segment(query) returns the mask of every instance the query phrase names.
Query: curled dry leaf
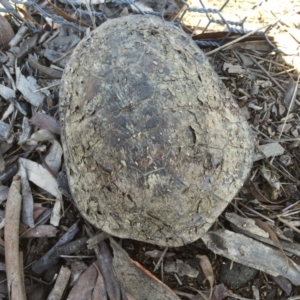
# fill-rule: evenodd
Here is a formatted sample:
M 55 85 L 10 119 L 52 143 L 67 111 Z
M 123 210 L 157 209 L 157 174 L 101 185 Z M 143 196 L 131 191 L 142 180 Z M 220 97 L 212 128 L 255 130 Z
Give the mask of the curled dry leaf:
M 210 286 L 210 292 L 209 299 L 211 299 L 212 293 L 213 292 L 214 276 L 212 266 L 207 256 L 205 255 L 196 255 L 196 259 L 197 257 L 200 261 L 200 265 L 203 272 L 206 277 L 206 278 L 209 282 Z
M 5 50 L 9 48 L 9 43 L 14 36 L 14 33 L 10 24 L 7 20 L 3 15 L 0 15 L 0 49 L 4 49 Z

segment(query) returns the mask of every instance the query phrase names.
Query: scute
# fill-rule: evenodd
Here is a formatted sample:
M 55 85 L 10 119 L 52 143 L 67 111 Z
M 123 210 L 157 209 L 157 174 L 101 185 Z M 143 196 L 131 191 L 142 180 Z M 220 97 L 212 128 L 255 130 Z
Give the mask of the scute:
M 238 107 L 208 62 L 204 54 L 192 40 L 179 27 L 152 16 L 133 15 L 108 21 L 95 30 L 76 47 L 65 70 L 60 91 L 60 114 L 65 161 L 71 192 L 81 214 L 95 226 L 115 236 L 134 239 L 164 246 L 178 246 L 192 242 L 201 237 L 210 227 L 242 186 L 252 166 L 253 146 L 250 130 Z

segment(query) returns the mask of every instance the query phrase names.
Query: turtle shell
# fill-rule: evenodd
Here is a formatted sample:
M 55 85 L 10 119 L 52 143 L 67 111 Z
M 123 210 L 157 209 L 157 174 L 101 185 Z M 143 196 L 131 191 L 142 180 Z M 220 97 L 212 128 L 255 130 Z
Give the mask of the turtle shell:
M 180 246 L 197 240 L 208 230 L 242 186 L 251 168 L 253 159 L 253 144 L 250 130 L 236 103 L 210 65 L 205 55 L 187 34 L 173 24 L 154 16 L 132 15 L 107 21 L 82 40 L 74 51 L 64 72 L 60 93 L 60 116 L 66 168 L 71 191 L 80 212 L 93 225 L 115 236 L 143 241 L 163 246 Z

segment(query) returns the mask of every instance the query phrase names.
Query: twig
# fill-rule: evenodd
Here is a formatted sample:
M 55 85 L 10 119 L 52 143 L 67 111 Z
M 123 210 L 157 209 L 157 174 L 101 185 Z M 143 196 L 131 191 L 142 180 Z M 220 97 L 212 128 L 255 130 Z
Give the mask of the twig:
M 5 237 L 5 252 L 6 270 L 9 299 L 25 300 L 26 298 L 24 283 L 23 278 L 19 253 L 19 230 L 21 207 L 22 200 L 20 192 L 21 188 L 20 176 L 14 176 L 9 192 L 7 200 L 5 216 L 5 229 L 4 233 Z
M 298 233 L 300 233 L 300 230 L 292 224 L 289 222 L 285 220 L 278 215 L 278 217 L 277 215 L 279 221 L 286 225 Z
M 154 269 L 154 272 L 157 270 L 161 263 L 168 249 L 168 247 L 166 247 L 163 252 L 158 261 Z
M 251 57 L 250 58 L 254 63 L 257 66 L 261 69 L 274 84 L 283 92 L 284 92 L 284 90 L 280 84 L 267 72 L 255 58 Z
M 206 53 L 206 56 L 208 56 L 219 51 L 228 47 L 231 45 L 236 43 L 240 41 L 257 32 L 265 28 L 266 27 L 270 26 L 270 24 L 268 24 L 253 30 L 247 34 L 240 37 L 222 46 L 211 51 Z

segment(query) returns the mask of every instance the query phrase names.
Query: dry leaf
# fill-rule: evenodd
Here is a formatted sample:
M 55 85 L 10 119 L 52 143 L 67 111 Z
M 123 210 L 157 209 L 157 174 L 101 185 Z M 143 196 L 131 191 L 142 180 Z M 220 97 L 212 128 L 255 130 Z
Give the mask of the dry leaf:
M 292 290 L 292 285 L 289 280 L 282 276 L 279 276 L 281 275 L 275 277 L 275 276 L 270 275 L 272 278 L 280 287 L 288 296 L 291 294 Z
M 114 271 L 118 279 L 125 289 L 126 289 L 137 299 L 141 299 L 154 300 L 163 299 L 165 300 L 170 299 L 179 300 L 179 298 L 170 288 L 160 281 L 153 275 L 148 271 L 141 266 L 138 262 L 131 260 L 125 250 L 112 239 L 110 239 L 110 243 L 113 250 L 114 257 L 113 262 Z
M 57 182 L 49 172 L 48 170 L 43 167 L 43 166 L 32 161 L 27 159 L 21 158 L 19 158 L 19 163 L 23 165 L 23 166 L 26 170 L 29 181 L 30 181 L 51 194 L 55 197 L 60 200 L 62 199 L 62 196 L 58 188 L 58 186 Z
M 275 172 L 268 169 L 267 168 L 262 166 L 260 169 L 260 171 L 263 177 L 267 180 L 269 184 L 277 190 L 279 191 L 280 189 L 280 183 L 278 179 L 274 173 Z
M 231 291 L 228 290 L 224 285 L 225 284 L 219 284 L 214 287 L 212 295 L 212 300 L 221 300 L 227 297 L 232 295 Z
M 143 254 L 147 257 L 156 258 L 160 258 L 164 252 L 156 249 L 151 251 L 147 251 Z M 164 257 L 171 257 L 175 255 L 175 253 L 165 253 Z
M 46 141 L 51 141 L 55 139 L 55 138 L 54 134 L 49 131 L 50 130 L 45 129 L 41 129 L 31 135 L 30 140 L 39 142 Z
M 10 125 L 2 121 L 0 121 L 0 139 L 4 140 L 2 141 L 8 140 L 8 139 L 10 135 Z
M 254 161 L 257 161 L 261 159 L 270 157 L 274 156 L 278 156 L 283 154 L 285 150 L 279 143 L 269 143 L 267 144 L 258 146 L 259 153 L 256 153 L 254 159 Z
M 199 271 L 180 260 L 176 260 L 176 262 L 166 262 L 164 265 L 164 271 L 168 273 L 176 273 L 181 276 L 187 276 L 193 278 L 197 278 Z
M 46 237 L 50 238 L 52 237 L 56 237 L 58 230 L 57 228 L 51 225 L 37 225 L 36 227 L 29 230 L 25 231 L 25 233 L 20 236 L 23 238 L 37 238 Z
M 270 235 L 270 237 L 272 240 L 280 250 L 282 253 L 283 257 L 287 260 L 287 265 L 288 263 L 288 258 L 285 253 L 279 240 L 276 234 L 269 224 L 259 219 L 254 219 L 257 226 L 264 230 L 265 231 Z
M 45 97 L 45 94 L 40 92 L 36 92 L 34 91 L 40 89 L 40 87 L 37 83 L 35 78 L 31 76 L 25 77 L 25 76 L 21 74 L 21 71 L 19 67 L 16 67 L 16 79 L 17 77 L 16 84 L 17 88 L 22 94 L 27 101 L 34 106 L 37 107 L 40 105 Z
M 61 163 L 63 151 L 61 146 L 59 142 L 55 140 L 52 141 L 52 145 L 50 148 L 49 152 L 45 158 L 45 161 L 55 175 L 57 175 L 61 167 Z
M 18 144 L 20 145 L 26 142 L 29 138 L 31 133 L 32 127 L 30 123 L 29 124 L 29 119 L 26 117 L 23 118 L 22 127 L 22 133 L 19 137 L 19 139 Z
M 59 122 L 57 120 L 51 116 L 47 115 L 43 113 L 35 113 L 30 120 L 31 123 L 37 126 L 42 129 L 46 129 L 50 131 L 55 134 L 60 135 L 60 133 L 61 131 Z
M 298 266 L 290 259 L 288 264 L 286 263 L 286 259 L 283 258 L 282 252 L 273 247 L 257 241 L 242 234 L 235 233 L 227 230 L 219 229 L 206 233 L 202 238 L 202 239 L 209 249 L 217 254 L 239 263 L 262 271 L 275 276 L 281 275 L 289 279 L 294 285 L 300 285 L 300 267 Z
M 8 100 L 10 98 L 14 98 L 16 97 L 15 92 L 14 90 L 1 84 L 0 85 L 0 96 L 6 100 Z
M 0 184 L 0 204 L 7 199 L 8 194 L 9 190 L 10 189 L 6 186 L 4 186 Z
M 22 210 L 22 222 L 32 228 L 34 227 L 33 210 L 33 204 L 34 202 L 30 186 L 27 178 L 27 174 L 25 169 L 22 164 L 20 164 L 19 169 L 19 175 L 21 176 L 22 194 L 23 201 Z
M 58 79 L 60 79 L 62 76 L 62 71 L 61 71 L 42 65 L 35 60 L 31 57 L 28 60 L 31 66 L 36 69 L 38 70 L 40 75 L 45 75 L 51 78 Z
M 58 246 L 65 244 L 72 240 L 77 233 L 79 232 L 79 228 L 78 226 L 79 220 L 78 220 L 65 232 L 63 236 L 61 236 L 57 243 L 45 254 L 31 266 L 32 271 L 40 275 L 45 271 L 51 267 L 57 264 L 59 260 L 59 258 L 53 256 L 55 253 Z
M 209 282 L 210 286 L 210 290 L 209 299 L 211 299 L 213 290 L 214 278 L 214 276 L 212 266 L 207 256 L 205 255 L 196 255 L 196 259 L 197 257 L 200 261 L 200 265 L 204 274 Z
M 55 203 L 51 214 L 50 223 L 51 224 L 54 226 L 58 226 L 59 224 L 59 223 L 61 216 L 61 205 L 62 207 L 61 199 L 58 200 L 57 199 Z
M 47 300 L 58 300 L 62 299 L 62 297 L 66 288 L 71 274 L 71 270 L 68 267 L 62 266 L 59 273 L 54 286 L 52 290 L 48 296 Z M 87 298 L 81 298 L 84 299 L 89 299 Z
M 96 268 L 94 264 L 92 264 L 87 270 L 82 273 L 71 290 L 67 298 L 67 300 L 74 300 L 91 299 L 93 291 L 94 290 L 96 281 L 98 276 Z
M 0 15 L 0 49 L 4 49 L 5 50 L 9 47 L 9 43 L 14 36 L 14 33 L 10 24 L 7 20 L 3 15 Z
M 72 271 L 70 282 L 70 286 L 73 286 L 82 273 L 86 270 L 87 270 L 87 266 L 82 260 L 78 259 L 71 263 L 71 273 Z
M 95 284 L 95 288 L 94 288 L 92 296 L 92 300 L 107 300 L 107 294 L 106 290 L 105 283 L 103 276 L 100 271 L 97 265 L 95 263 L 95 265 L 97 272 L 98 275 L 97 280 Z

